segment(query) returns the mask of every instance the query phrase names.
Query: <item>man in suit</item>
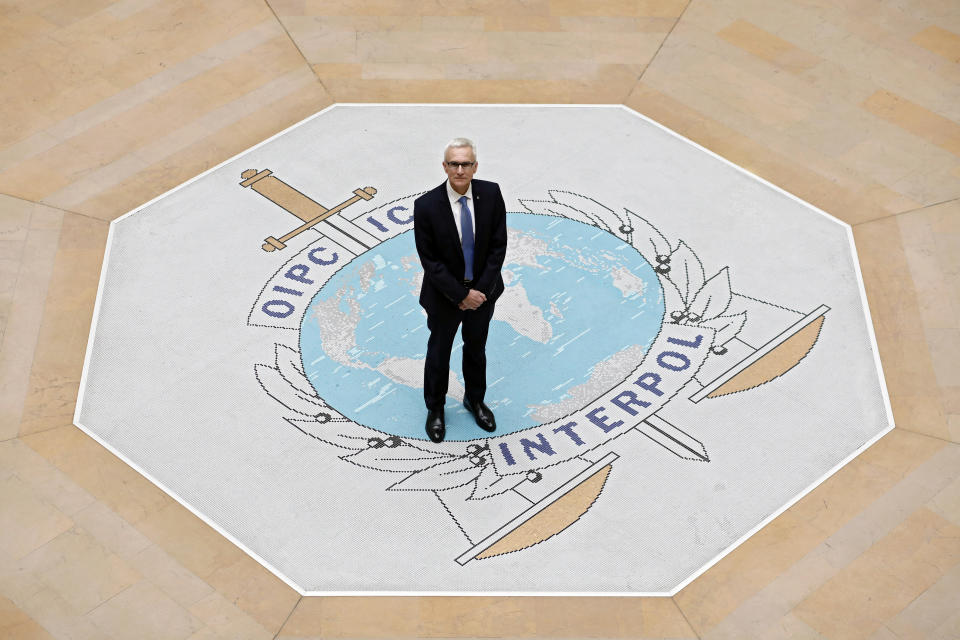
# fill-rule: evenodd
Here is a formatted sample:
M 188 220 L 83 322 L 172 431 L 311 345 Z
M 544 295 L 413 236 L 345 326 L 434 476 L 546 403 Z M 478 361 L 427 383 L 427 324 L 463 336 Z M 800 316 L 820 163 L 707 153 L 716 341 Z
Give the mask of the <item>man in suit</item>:
M 429 335 L 424 374 L 424 395 L 427 411 L 425 430 L 433 442 L 442 442 L 445 435 L 444 406 L 448 387 L 450 355 L 454 339 L 461 324 L 463 343 L 464 406 L 472 413 L 479 427 L 491 433 L 496 427 L 493 413 L 483 402 L 486 389 L 486 364 L 485 347 L 489 325 L 497 299 L 503 291 L 504 284 L 500 273 L 506 251 L 507 241 L 505 204 L 499 186 L 493 182 L 472 179 L 478 167 L 475 144 L 465 138 L 456 138 L 449 143 L 444 152 L 443 168 L 448 177 L 444 183 L 417 198 L 414 204 L 414 232 L 417 251 L 425 272 L 419 300 L 426 312 Z

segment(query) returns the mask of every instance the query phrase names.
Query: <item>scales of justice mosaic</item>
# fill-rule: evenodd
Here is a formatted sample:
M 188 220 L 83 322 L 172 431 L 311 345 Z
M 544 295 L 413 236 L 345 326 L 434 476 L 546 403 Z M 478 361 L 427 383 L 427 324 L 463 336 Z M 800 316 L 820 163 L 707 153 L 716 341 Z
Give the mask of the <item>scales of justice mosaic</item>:
M 263 252 L 291 252 L 288 260 L 266 279 L 248 315 L 247 325 L 274 330 L 275 361 L 254 363 L 253 372 L 265 392 L 280 405 L 284 421 L 304 434 L 305 445 L 335 447 L 341 460 L 382 475 L 384 491 L 426 491 L 437 497 L 438 508 L 465 537 L 462 552 L 453 559 L 460 565 L 526 549 L 561 533 L 587 514 L 608 481 L 615 481 L 617 438 L 632 430 L 646 437 L 638 441 L 676 459 L 677 464 L 710 464 L 710 444 L 701 440 L 692 425 L 673 424 L 659 414 L 668 403 L 698 403 L 772 383 L 798 365 L 817 343 L 829 307 L 821 305 L 804 312 L 735 292 L 729 268 L 705 265 L 683 240 L 665 237 L 651 221 L 620 205 L 558 188 L 519 200 L 526 211 L 508 212 L 508 252 L 502 269 L 506 288 L 497 305 L 488 340 L 489 379 L 486 402 L 497 414 L 498 431 L 491 437 L 448 417 L 447 440 L 432 444 L 422 431 L 425 318 L 416 300 L 423 274 L 412 239 L 414 193 L 386 201 L 374 186 L 358 187 L 348 199 L 328 208 L 267 170 L 244 170 L 239 184 L 294 215 L 301 223 L 278 237 L 265 237 Z M 458 340 L 452 357 L 447 412 L 456 412 L 464 393 L 457 360 Z M 508 494 L 522 496 L 523 509 L 506 515 L 496 502 Z

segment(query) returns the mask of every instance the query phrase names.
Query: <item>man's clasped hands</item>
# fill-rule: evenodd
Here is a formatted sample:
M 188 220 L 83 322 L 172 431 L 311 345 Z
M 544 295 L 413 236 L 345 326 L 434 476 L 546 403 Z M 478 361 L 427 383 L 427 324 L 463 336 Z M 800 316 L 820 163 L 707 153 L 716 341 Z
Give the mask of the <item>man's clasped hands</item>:
M 471 288 L 466 298 L 458 304 L 459 310 L 475 310 L 487 300 L 486 296 L 481 292 Z

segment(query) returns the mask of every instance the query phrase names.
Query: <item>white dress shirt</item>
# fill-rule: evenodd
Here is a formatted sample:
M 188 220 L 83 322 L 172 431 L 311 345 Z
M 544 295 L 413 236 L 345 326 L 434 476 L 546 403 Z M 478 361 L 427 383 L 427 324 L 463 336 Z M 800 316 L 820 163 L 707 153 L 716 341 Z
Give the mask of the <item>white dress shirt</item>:
M 446 188 L 458 234 L 462 243 L 461 214 L 461 206 L 459 200 L 462 196 L 453 189 L 448 179 L 446 182 Z M 475 208 L 473 204 L 472 189 L 472 180 L 465 194 L 467 198 L 467 204 L 470 214 L 472 228 L 475 238 Z

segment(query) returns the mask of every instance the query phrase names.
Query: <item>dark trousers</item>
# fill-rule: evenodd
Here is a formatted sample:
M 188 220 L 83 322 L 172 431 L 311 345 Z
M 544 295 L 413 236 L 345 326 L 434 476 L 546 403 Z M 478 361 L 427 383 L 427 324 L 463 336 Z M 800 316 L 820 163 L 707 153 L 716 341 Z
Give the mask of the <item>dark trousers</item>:
M 462 325 L 463 350 L 462 357 L 466 396 L 474 403 L 483 401 L 486 389 L 486 363 L 485 348 L 489 324 L 494 311 L 495 302 L 483 302 L 479 309 L 463 311 L 453 306 L 445 306 L 428 313 L 427 323 L 430 334 L 428 342 L 424 374 L 424 399 L 428 410 L 439 410 L 443 408 L 448 388 L 451 350 L 458 328 Z

